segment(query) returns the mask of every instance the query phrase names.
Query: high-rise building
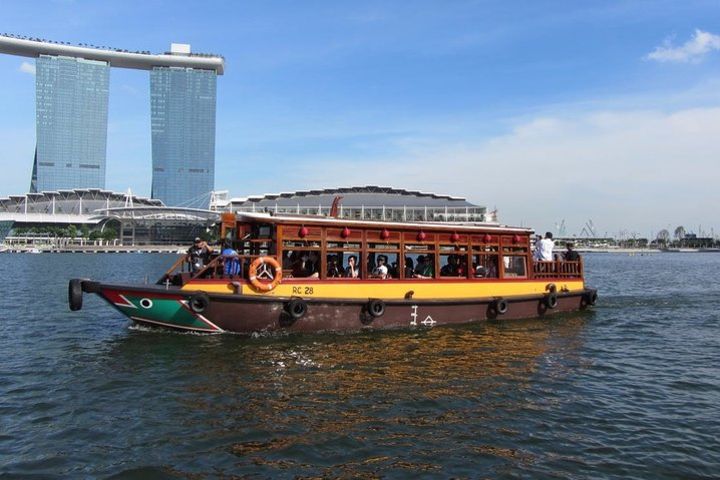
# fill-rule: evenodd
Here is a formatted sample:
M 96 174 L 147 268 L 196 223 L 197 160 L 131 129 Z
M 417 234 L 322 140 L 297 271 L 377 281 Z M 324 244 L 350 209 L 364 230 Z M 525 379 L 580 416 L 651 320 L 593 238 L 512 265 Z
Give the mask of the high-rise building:
M 191 45 L 172 43 L 169 52 L 159 54 L 83 44 L 78 45 L 0 33 L 0 53 L 36 58 L 37 118 L 37 139 L 32 172 L 31 191 L 105 187 L 109 67 L 150 70 L 151 84 L 152 158 L 153 167 L 152 196 L 170 205 L 207 208 L 214 183 L 215 117 L 217 75 L 224 74 L 224 59 L 218 55 L 191 52 Z
M 40 55 L 36 62 L 36 119 L 37 141 L 30 192 L 78 188 L 105 188 L 109 76 L 110 67 L 106 62 L 75 57 Z
M 155 67 L 150 71 L 151 98 L 152 162 L 153 166 L 152 197 L 162 200 L 166 205 L 202 208 L 208 208 L 211 193 L 214 187 L 216 86 L 217 73 L 213 70 L 175 67 Z

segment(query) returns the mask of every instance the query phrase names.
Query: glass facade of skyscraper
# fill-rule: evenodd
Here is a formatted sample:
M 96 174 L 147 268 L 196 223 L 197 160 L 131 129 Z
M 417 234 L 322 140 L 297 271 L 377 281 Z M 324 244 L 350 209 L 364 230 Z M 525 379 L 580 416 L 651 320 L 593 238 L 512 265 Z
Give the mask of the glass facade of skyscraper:
M 76 58 L 41 55 L 36 60 L 36 118 L 37 142 L 30 192 L 79 188 L 105 188 L 109 76 L 110 68 L 106 62 Z
M 150 73 L 152 148 L 153 175 L 152 180 L 152 197 L 163 201 L 166 205 L 202 208 L 209 208 L 210 193 L 214 188 L 216 89 L 216 71 L 169 67 L 155 67 Z

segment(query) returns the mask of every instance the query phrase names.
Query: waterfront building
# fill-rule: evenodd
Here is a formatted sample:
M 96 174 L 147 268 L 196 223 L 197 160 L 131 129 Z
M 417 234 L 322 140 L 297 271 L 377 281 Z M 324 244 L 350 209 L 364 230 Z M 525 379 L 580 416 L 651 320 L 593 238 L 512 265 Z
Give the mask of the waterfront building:
M 252 212 L 271 212 L 275 214 L 330 215 L 334 198 L 341 197 L 337 210 L 337 217 L 358 220 L 412 222 L 492 222 L 496 221 L 494 212 L 488 212 L 486 207 L 476 205 L 461 197 L 382 186 L 352 186 L 270 194 L 228 199 L 218 195 L 213 207 L 218 210 L 237 213 Z
M 105 188 L 109 78 L 109 67 L 106 62 L 74 57 L 40 55 L 36 62 L 36 121 L 37 143 L 31 178 L 30 192 L 78 188 Z
M 70 190 L 47 191 L 18 195 L 11 195 L 7 197 L 0 197 L 0 221 L 11 221 L 18 225 L 26 227 L 34 226 L 93 225 L 98 223 L 97 217 L 97 211 L 123 207 L 163 207 L 162 201 L 134 195 L 130 192 L 123 193 L 97 189 L 74 189 Z
M 335 198 L 342 197 L 337 209 L 337 217 L 358 220 L 413 222 L 429 221 L 454 223 L 495 222 L 495 215 L 484 207 L 476 205 L 461 197 L 389 187 L 371 186 L 356 186 L 259 195 L 232 199 L 226 192 L 213 192 L 209 209 L 165 206 L 160 200 L 134 196 L 131 192 L 119 193 L 96 189 L 82 189 L 41 192 L 0 198 L 0 222 L 6 222 L 5 231 L 13 225 L 18 228 L 81 225 L 96 228 L 110 225 L 118 231 L 120 245 L 175 244 L 188 244 L 193 238 L 207 234 L 223 212 L 271 212 L 275 214 L 329 215 Z
M 0 220 L 0 243 L 2 243 L 5 239 L 12 229 L 14 222 L 11 220 Z
M 97 189 L 75 189 L 32 193 L 0 197 L 0 243 L 11 229 L 25 230 L 31 227 L 41 230 L 51 230 L 55 227 L 61 228 L 73 225 L 78 228 L 99 229 L 111 228 L 117 232 L 119 244 L 127 246 L 171 244 L 190 244 L 195 237 L 204 233 L 219 219 L 219 213 L 206 210 L 167 207 L 159 200 L 133 195 L 130 191 L 123 193 Z M 23 243 L 27 238 L 17 238 L 13 236 L 7 241 Z
M 169 67 L 155 67 L 150 73 L 152 148 L 153 175 L 152 180 L 152 197 L 162 200 L 166 205 L 208 208 L 212 191 L 214 187 L 216 88 L 216 71 L 189 68 Z

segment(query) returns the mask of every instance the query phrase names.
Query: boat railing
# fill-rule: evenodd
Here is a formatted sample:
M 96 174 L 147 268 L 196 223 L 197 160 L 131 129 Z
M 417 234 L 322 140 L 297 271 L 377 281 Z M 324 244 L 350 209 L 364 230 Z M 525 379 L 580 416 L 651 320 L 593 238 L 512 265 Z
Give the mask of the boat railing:
M 193 273 L 187 279 L 219 279 L 226 278 L 229 280 L 233 280 L 241 278 L 247 278 L 247 272 L 253 260 L 259 257 L 268 256 L 263 254 L 251 255 L 230 255 L 214 254 L 209 262 L 199 270 Z M 226 264 L 230 261 L 235 261 L 239 263 L 239 274 L 227 273 Z
M 184 254 L 177 259 L 173 264 L 162 276 L 156 283 L 161 284 L 165 283 L 168 279 L 172 279 L 175 275 L 185 273 L 189 273 L 189 254 Z
M 223 272 L 224 268 L 224 256 L 217 254 L 212 256 L 211 255 L 211 260 L 201 268 L 192 274 L 192 279 L 201 278 L 216 278 L 217 274 Z
M 533 261 L 533 272 L 535 278 L 581 278 L 583 275 L 583 267 L 582 260 L 576 261 L 571 261 L 558 260 L 554 261 Z

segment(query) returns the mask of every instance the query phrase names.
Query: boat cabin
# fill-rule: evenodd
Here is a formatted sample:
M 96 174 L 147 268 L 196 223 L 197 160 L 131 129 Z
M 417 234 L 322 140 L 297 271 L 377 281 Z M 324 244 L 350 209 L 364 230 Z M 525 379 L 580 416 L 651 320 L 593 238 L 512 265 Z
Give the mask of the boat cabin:
M 374 222 L 311 216 L 276 216 L 269 214 L 226 214 L 222 215 L 220 234 L 225 246 L 215 248 L 203 267 L 193 271 L 184 257 L 180 259 L 163 279 L 173 278 L 173 283 L 181 285 L 196 279 L 246 282 L 252 262 L 261 257 L 271 257 L 280 269 L 283 283 L 292 283 L 295 278 L 305 283 L 316 280 L 331 282 L 436 282 L 455 281 L 488 282 L 543 279 L 582 279 L 583 260 L 540 262 L 533 260 L 531 241 L 532 230 L 489 224 L 462 224 Z M 230 261 L 240 265 L 235 271 L 227 268 Z M 222 249 L 230 247 L 234 253 L 222 255 Z M 180 274 L 169 275 L 180 270 Z

